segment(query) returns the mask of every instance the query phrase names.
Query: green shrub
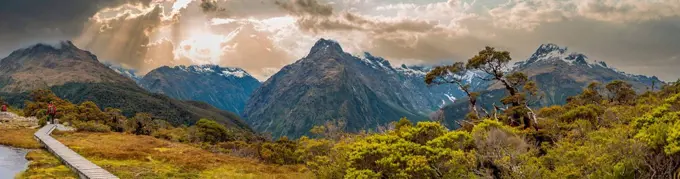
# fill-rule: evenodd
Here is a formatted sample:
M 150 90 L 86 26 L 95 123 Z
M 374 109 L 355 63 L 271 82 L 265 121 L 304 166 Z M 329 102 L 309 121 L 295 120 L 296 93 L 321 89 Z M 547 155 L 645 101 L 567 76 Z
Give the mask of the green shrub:
M 96 132 L 111 132 L 111 127 L 107 125 L 94 121 L 89 121 L 85 122 L 83 121 L 79 121 L 75 120 L 77 121 L 72 121 L 73 126 L 75 127 L 77 131 Z
M 541 108 L 538 112 L 538 116 L 545 117 L 553 117 L 558 116 L 564 113 L 565 111 L 565 109 L 561 106 L 549 106 L 551 107 L 547 107 Z
M 584 106 L 580 106 L 576 108 L 572 109 L 565 113 L 560 116 L 559 119 L 564 122 L 572 122 L 577 120 L 578 119 L 582 119 L 590 121 L 594 124 L 597 124 L 599 115 L 603 112 L 600 106 L 594 105 L 590 105 Z
M 257 158 L 258 156 L 258 148 L 257 144 L 253 144 L 243 141 L 231 141 L 227 142 L 222 142 L 217 144 L 223 151 L 232 155 L 242 157 Z
M 138 113 L 132 118 L 128 119 L 125 123 L 125 131 L 133 134 L 140 135 L 149 135 L 155 131 L 156 129 L 154 125 L 154 123 L 150 114 L 144 113 Z
M 161 139 L 177 142 L 188 142 L 188 132 L 185 128 L 181 127 L 177 127 L 179 128 L 172 128 L 170 129 L 162 128 L 152 132 L 151 136 Z
M 200 119 L 196 124 L 195 126 L 197 127 L 199 134 L 199 138 L 204 142 L 214 143 L 233 140 L 233 136 L 226 128 L 226 127 L 214 121 L 206 119 Z
M 268 142 L 262 143 L 259 149 L 259 157 L 264 161 L 269 163 L 280 164 L 297 164 L 301 162 L 299 157 L 296 153 L 297 148 L 297 143 L 289 140 L 285 137 L 284 137 L 275 142 Z

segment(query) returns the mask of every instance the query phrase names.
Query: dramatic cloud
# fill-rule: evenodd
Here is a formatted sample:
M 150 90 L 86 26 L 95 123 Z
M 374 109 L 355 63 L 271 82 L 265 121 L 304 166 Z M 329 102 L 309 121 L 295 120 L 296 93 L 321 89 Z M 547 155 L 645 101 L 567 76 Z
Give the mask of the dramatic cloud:
M 15 1 L 5 0 L 0 2 L 0 43 L 0 55 L 6 54 L 17 48 L 30 45 L 42 41 L 52 41 L 69 39 L 79 35 L 85 22 L 96 13 L 103 8 L 114 7 L 127 3 L 134 4 L 148 5 L 151 0 L 60 0 L 56 1 L 50 0 L 17 0 Z
M 158 6 L 145 9 L 136 9 L 133 7 L 122 7 L 109 10 L 112 11 L 123 11 L 123 13 L 108 17 L 103 17 L 108 11 L 103 11 L 94 16 L 86 25 L 85 29 L 81 35 L 74 40 L 75 44 L 82 48 L 95 52 L 99 59 L 106 61 L 114 61 L 119 63 L 123 66 L 139 69 L 145 67 L 145 60 L 148 51 L 147 46 L 154 46 L 150 40 L 149 35 L 155 31 L 163 22 L 163 9 Z
M 26 0 L 0 4 L 0 56 L 19 47 L 42 41 L 74 39 L 77 45 L 93 52 L 103 60 L 138 70 L 143 73 L 163 65 L 214 64 L 241 67 L 263 80 L 285 65 L 303 57 L 318 38 L 329 38 L 339 41 L 345 50 L 353 54 L 361 54 L 364 50 L 387 58 L 394 64 L 439 64 L 465 60 L 487 45 L 510 51 L 514 60 L 524 60 L 542 43 L 554 43 L 585 54 L 594 59 L 604 61 L 615 67 L 628 72 L 659 76 L 665 80 L 676 80 L 680 74 L 675 68 L 680 66 L 680 12 L 680 1 L 674 0 L 396 0 L 142 0 L 66 0 L 62 1 Z

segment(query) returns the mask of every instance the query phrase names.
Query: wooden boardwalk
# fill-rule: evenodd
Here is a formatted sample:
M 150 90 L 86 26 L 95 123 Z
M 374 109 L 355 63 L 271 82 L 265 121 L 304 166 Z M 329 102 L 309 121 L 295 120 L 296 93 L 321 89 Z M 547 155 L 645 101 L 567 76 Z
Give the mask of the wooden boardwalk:
M 78 174 L 80 178 L 87 179 L 117 179 L 119 178 L 104 169 L 96 165 L 78 154 L 52 137 L 50 135 L 57 125 L 51 124 L 46 125 L 35 133 L 34 136 L 47 150 L 59 158 L 63 163 L 74 171 Z

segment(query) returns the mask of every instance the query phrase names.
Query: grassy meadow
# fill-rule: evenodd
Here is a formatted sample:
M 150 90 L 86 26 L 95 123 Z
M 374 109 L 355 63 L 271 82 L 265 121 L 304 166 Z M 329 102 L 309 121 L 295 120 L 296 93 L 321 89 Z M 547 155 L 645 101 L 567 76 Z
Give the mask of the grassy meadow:
M 255 159 L 238 157 L 225 154 L 215 153 L 191 145 L 167 141 L 148 136 L 117 133 L 103 133 L 69 132 L 67 133 L 55 133 L 54 136 L 60 141 L 96 164 L 108 170 L 121 178 L 240 178 L 265 179 L 279 178 L 283 179 L 313 178 L 312 174 L 302 165 L 286 165 L 264 164 Z

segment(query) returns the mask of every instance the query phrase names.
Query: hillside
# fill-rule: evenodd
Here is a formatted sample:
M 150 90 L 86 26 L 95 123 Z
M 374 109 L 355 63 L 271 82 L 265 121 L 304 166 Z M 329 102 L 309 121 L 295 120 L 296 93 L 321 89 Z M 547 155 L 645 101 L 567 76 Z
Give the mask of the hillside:
M 49 88 L 60 97 L 75 103 L 79 103 L 90 100 L 96 103 L 101 108 L 112 107 L 122 109 L 128 117 L 140 112 L 146 112 L 177 125 L 194 123 L 201 118 L 210 118 L 233 127 L 249 130 L 251 129 L 235 114 L 217 109 L 205 103 L 176 100 L 163 95 L 154 94 L 150 93 L 136 85 L 134 81 L 117 73 L 98 61 L 97 57 L 91 53 L 75 47 L 72 43 L 67 41 L 56 47 L 50 45 L 40 44 L 16 51 L 0 61 L 0 83 L 1 95 L 14 106 L 23 106 L 30 90 Z
M 21 92 L 61 85 L 68 83 L 106 83 L 124 86 L 134 86 L 135 82 L 127 78 L 121 78 L 119 74 L 111 70 L 103 70 L 108 68 L 97 60 L 95 55 L 87 51 L 80 50 L 69 41 L 65 41 L 55 47 L 51 45 L 39 44 L 23 49 L 15 51 L 5 58 L 0 61 L 0 91 L 7 92 Z
M 164 94 L 177 99 L 202 101 L 212 105 L 220 109 L 230 111 L 239 114 L 243 112 L 245 104 L 252 93 L 260 86 L 260 82 L 243 70 L 239 68 L 220 67 L 215 65 L 205 65 L 197 66 L 191 66 L 161 67 L 151 71 L 139 80 L 139 85 L 151 92 Z
M 430 92 L 419 77 L 407 76 L 406 71 L 419 76 L 425 72 L 404 68 L 394 69 L 387 60 L 366 53 L 364 58 L 356 57 L 344 52 L 336 41 L 321 39 L 311 48 L 309 55 L 294 63 L 285 67 L 265 82 L 254 93 L 246 106 L 244 116 L 254 129 L 260 132 L 271 132 L 275 137 L 286 136 L 295 138 L 303 135 L 307 135 L 312 126 L 324 124 L 329 121 L 342 121 L 346 123 L 345 130 L 351 132 L 374 129 L 378 126 L 397 120 L 402 117 L 408 117 L 417 120 L 427 119 L 427 114 L 442 104 L 442 98 L 448 101 L 452 98 L 458 97 L 461 93 L 454 91 L 447 91 L 437 95 L 437 100 L 418 94 L 423 93 L 430 95 Z

